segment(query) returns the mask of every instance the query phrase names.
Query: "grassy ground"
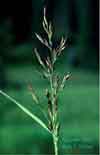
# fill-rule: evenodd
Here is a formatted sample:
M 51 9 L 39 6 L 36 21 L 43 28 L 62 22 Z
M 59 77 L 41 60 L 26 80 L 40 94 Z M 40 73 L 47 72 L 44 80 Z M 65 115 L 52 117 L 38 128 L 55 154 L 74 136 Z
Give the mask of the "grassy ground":
M 71 71 L 72 75 L 71 79 L 67 83 L 66 88 L 59 98 L 59 112 L 61 116 L 61 138 L 60 147 L 65 153 L 67 148 L 67 141 L 70 141 L 72 139 L 78 139 L 84 141 L 89 141 L 95 143 L 93 144 L 98 144 L 98 77 L 97 73 L 95 73 L 78 69 L 79 70 L 75 70 L 68 68 L 64 65 L 60 66 L 57 71 L 60 71 L 61 75 L 65 72 Z M 29 118 L 19 109 L 12 103 L 0 96 L 0 111 L 1 115 L 0 136 L 0 153 L 9 154 L 13 153 L 20 154 L 27 154 L 31 153 L 36 154 L 47 154 L 48 152 L 52 153 L 53 151 L 52 140 L 50 136 L 34 122 Z M 48 84 L 45 80 L 42 81 L 39 75 L 35 71 L 34 67 L 31 65 L 18 65 L 16 66 L 8 66 L 7 74 L 9 82 L 10 80 L 17 84 L 12 89 L 9 85 L 9 89 L 5 91 L 23 104 L 30 109 L 40 117 L 41 117 L 45 120 L 38 108 L 33 104 L 32 99 L 28 91 L 27 86 L 29 82 L 32 82 L 33 87 L 39 95 L 41 100 L 41 105 L 45 107 L 45 111 L 47 108 L 46 100 L 43 96 L 45 89 Z

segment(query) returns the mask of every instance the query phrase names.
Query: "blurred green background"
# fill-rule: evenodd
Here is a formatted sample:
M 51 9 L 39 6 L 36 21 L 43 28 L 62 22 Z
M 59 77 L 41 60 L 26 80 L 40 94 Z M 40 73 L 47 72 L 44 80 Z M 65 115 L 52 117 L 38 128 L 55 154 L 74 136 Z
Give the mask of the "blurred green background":
M 56 65 L 57 70 L 61 76 L 68 72 L 72 73 L 71 79 L 67 82 L 65 90 L 59 97 L 59 111 L 61 124 L 59 148 L 60 155 L 71 154 L 98 154 L 98 128 L 99 114 L 98 110 L 99 106 L 98 78 L 99 57 L 98 42 L 98 0 L 44 0 L 20 1 L 17 0 L 8 2 L 4 0 L 0 2 L 0 88 L 20 102 L 22 104 L 40 117 L 45 121 L 45 119 L 37 106 L 33 104 L 31 96 L 27 87 L 30 82 L 39 95 L 41 100 L 41 104 L 47 111 L 47 103 L 44 95 L 45 89 L 49 85 L 46 81 L 40 77 L 36 70 L 37 65 L 34 57 L 32 51 L 34 47 L 38 48 L 43 59 L 47 56 L 47 50 L 39 43 L 35 37 L 34 32 L 39 33 L 44 36 L 41 23 L 43 18 L 43 7 L 47 6 L 47 16 L 48 20 L 52 21 L 54 26 L 54 36 L 53 40 L 56 46 L 59 42 L 62 35 L 68 38 L 67 40 L 69 45 L 64 51 Z M 53 154 L 52 137 L 38 125 L 24 114 L 18 107 L 0 95 L 0 154 L 36 154 Z

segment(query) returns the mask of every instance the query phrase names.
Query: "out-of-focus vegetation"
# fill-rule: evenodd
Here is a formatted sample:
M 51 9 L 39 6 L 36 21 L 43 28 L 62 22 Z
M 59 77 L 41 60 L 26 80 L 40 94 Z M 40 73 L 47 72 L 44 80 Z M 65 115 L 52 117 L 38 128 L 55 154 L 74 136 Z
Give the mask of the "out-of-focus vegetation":
M 33 86 L 40 95 L 42 103 L 47 109 L 46 99 L 42 97 L 42 88 L 44 88 L 48 85 L 45 81 L 41 82 L 41 79 L 35 69 L 36 62 L 32 54 L 32 48 L 36 46 L 40 47 L 40 52 L 43 57 L 46 55 L 46 50 L 39 43 L 37 46 L 37 40 L 35 40 L 33 33 L 33 42 L 31 39 L 32 32 L 40 32 L 44 35 L 41 29 L 40 23 L 42 15 L 43 7 L 45 4 L 47 8 L 48 19 L 52 20 L 56 28 L 55 31 L 55 38 L 57 38 L 59 43 L 59 37 L 62 35 L 68 36 L 70 45 L 64 52 L 57 66 L 57 69 L 61 75 L 65 72 L 71 72 L 72 76 L 64 92 L 59 99 L 60 112 L 62 117 L 61 120 L 61 131 L 62 139 L 60 143 L 60 151 L 61 155 L 66 153 L 69 148 L 72 147 L 72 143 L 76 144 L 75 150 L 73 147 L 73 153 L 78 153 L 80 152 L 86 154 L 86 152 L 96 154 L 98 151 L 98 95 L 99 97 L 98 88 L 98 19 L 98 0 L 62 0 L 49 0 L 45 1 L 39 0 L 33 1 L 23 3 L 16 1 L 10 3 L 6 2 L 6 6 L 0 3 L 0 7 L 8 12 L 4 15 L 1 9 L 0 22 L 0 89 L 4 89 L 8 94 L 12 96 L 34 112 L 40 116 L 42 115 L 39 111 L 38 107 L 34 106 L 32 99 L 28 91 L 27 86 L 29 82 L 32 82 Z M 44 130 L 40 129 L 38 125 L 30 119 L 23 113 L 12 103 L 1 96 L 0 97 L 0 154 L 40 154 L 53 153 L 52 139 Z M 78 145 L 77 144 L 80 141 Z

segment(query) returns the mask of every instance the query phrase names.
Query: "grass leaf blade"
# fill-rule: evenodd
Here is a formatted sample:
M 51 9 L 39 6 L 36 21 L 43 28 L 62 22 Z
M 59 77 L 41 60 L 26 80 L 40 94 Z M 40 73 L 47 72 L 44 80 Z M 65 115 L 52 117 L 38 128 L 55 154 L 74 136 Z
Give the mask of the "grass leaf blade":
M 50 132 L 50 131 L 44 123 L 44 122 L 41 121 L 37 116 L 32 113 L 26 108 L 23 106 L 18 102 L 7 94 L 0 90 L 0 94 L 1 94 L 14 103 L 24 112 L 34 120 L 45 129 L 49 132 Z

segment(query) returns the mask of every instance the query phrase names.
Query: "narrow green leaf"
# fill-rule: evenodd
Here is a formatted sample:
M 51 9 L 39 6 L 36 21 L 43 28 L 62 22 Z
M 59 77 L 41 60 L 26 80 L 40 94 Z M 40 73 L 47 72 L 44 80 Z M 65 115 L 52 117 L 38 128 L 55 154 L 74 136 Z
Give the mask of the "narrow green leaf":
M 14 103 L 24 112 L 29 116 L 35 121 L 42 127 L 48 131 L 50 134 L 51 132 L 50 131 L 43 121 L 42 121 L 35 115 L 31 113 L 28 109 L 23 106 L 18 102 L 14 99 L 4 92 L 0 90 L 0 94 L 1 94 Z

